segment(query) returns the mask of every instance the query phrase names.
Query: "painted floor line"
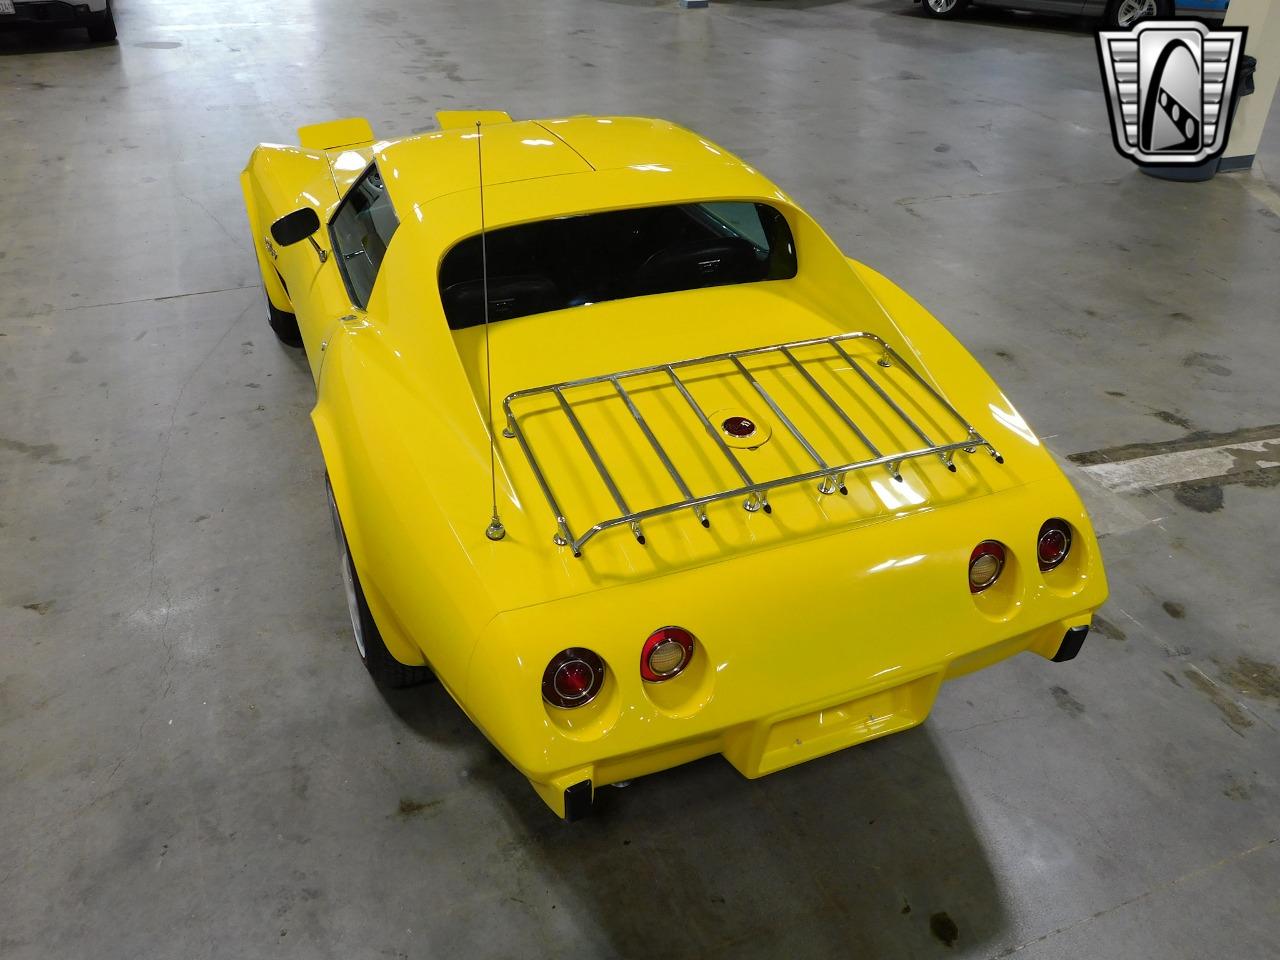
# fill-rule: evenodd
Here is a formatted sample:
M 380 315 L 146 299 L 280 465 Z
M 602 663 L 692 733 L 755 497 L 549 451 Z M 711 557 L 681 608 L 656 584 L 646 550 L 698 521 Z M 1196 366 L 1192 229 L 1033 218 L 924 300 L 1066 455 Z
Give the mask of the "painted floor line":
M 1183 483 L 1227 477 L 1261 469 L 1280 468 L 1280 436 L 1271 438 L 1222 444 L 1216 446 L 1170 452 L 1120 461 L 1091 464 L 1080 468 L 1082 472 L 1109 489 L 1121 493 L 1157 489 Z

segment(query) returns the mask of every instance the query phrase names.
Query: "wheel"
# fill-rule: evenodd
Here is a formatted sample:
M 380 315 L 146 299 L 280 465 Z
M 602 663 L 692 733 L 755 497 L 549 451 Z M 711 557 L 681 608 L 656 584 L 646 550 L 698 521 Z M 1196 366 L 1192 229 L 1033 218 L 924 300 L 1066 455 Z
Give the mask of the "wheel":
M 110 3 L 108 3 L 105 9 L 95 16 L 94 20 L 88 25 L 87 30 L 89 39 L 96 42 L 108 42 L 116 40 L 117 32 Z
M 937 18 L 954 18 L 960 16 L 969 5 L 969 0 L 921 0 L 922 11 L 927 15 Z
M 1173 16 L 1168 0 L 1111 0 L 1104 16 L 1106 26 L 1113 29 L 1127 29 L 1142 20 Z
M 303 347 L 303 342 L 295 315 L 278 309 L 271 301 L 264 287 L 264 296 L 268 310 L 268 321 L 271 328 L 281 343 L 291 347 Z
M 340 554 L 340 570 L 358 654 L 375 682 L 396 688 L 410 687 L 427 682 L 434 677 L 427 666 L 414 666 L 402 664 L 387 650 L 367 604 L 364 593 L 353 563 L 330 483 L 326 477 L 326 488 Z

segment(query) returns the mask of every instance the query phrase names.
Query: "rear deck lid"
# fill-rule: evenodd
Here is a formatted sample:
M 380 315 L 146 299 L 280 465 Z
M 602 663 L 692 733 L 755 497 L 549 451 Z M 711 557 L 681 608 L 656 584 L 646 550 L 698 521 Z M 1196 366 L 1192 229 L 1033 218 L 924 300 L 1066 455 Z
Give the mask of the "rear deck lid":
M 796 537 L 833 533 L 850 524 L 881 521 L 903 513 L 979 496 L 1013 484 L 997 460 L 995 449 L 895 347 L 871 333 L 823 334 L 687 358 L 568 381 L 544 383 L 514 391 L 493 413 L 508 435 L 498 440 L 531 517 L 546 517 L 546 536 L 555 536 L 600 567 L 635 570 L 637 546 L 662 567 L 712 559 Z

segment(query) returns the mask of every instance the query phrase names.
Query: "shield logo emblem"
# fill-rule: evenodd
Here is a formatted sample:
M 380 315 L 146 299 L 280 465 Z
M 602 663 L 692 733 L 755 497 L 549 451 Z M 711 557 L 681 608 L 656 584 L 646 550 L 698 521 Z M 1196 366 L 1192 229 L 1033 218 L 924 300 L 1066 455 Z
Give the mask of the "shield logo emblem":
M 1098 34 L 1097 44 L 1116 150 L 1141 165 L 1194 166 L 1221 155 L 1226 146 L 1246 33 L 1245 27 L 1211 30 L 1196 21 L 1145 21 L 1128 31 L 1103 31 Z

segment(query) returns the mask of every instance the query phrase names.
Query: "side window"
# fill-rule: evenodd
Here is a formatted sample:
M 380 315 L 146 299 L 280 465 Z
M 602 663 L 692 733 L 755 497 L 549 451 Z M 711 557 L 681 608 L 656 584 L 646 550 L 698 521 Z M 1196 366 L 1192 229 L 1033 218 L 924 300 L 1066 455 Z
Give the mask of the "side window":
M 353 303 L 362 308 L 366 306 L 388 244 L 399 223 L 376 165 L 371 165 L 369 169 L 350 189 L 330 224 L 331 237 L 339 268 Z

